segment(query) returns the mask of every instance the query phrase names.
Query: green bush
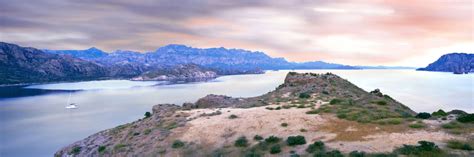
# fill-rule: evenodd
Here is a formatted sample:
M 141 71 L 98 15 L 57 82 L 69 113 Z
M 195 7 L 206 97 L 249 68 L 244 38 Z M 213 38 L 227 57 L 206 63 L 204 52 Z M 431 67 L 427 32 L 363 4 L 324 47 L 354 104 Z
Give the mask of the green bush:
M 280 110 L 282 108 L 279 106 L 274 109 L 276 110 Z
M 258 141 L 263 140 L 263 137 L 259 135 L 255 135 L 254 138 L 254 140 Z
M 80 153 L 82 148 L 83 147 L 78 146 L 74 146 L 69 153 L 69 154 L 76 155 Z
M 245 136 L 241 136 L 243 137 L 240 137 L 235 141 L 234 146 L 239 147 L 247 147 L 248 145 L 248 141 Z
M 463 141 L 454 140 L 450 140 L 449 142 L 448 140 L 447 147 L 448 147 L 452 149 L 456 149 L 465 150 L 469 151 L 474 150 L 471 145 L 470 145 L 467 143 L 461 142 Z
M 464 115 L 460 115 L 457 119 L 457 121 L 464 123 L 474 123 L 474 114 L 462 114 Z
M 98 149 L 99 154 L 100 153 L 105 151 L 106 150 L 106 146 L 99 146 Z
M 448 123 L 441 125 L 442 128 L 447 129 L 452 129 L 461 128 L 462 126 L 460 123 L 456 122 L 453 121 L 453 122 Z
M 272 136 L 269 137 L 265 139 L 265 142 L 270 143 L 276 143 L 280 141 L 280 138 L 277 137 L 272 135 Z
M 305 108 L 307 107 L 303 104 L 301 104 L 296 107 L 298 108 Z
M 282 128 L 283 127 L 287 127 L 288 125 L 288 123 L 281 123 Z
M 237 116 L 233 114 L 229 116 L 229 119 L 235 119 L 239 117 Z
M 306 150 L 306 152 L 311 153 L 324 151 L 325 149 L 325 144 L 321 141 L 317 141 L 312 144 L 310 144 Z
M 441 109 L 437 111 L 432 113 L 432 116 L 439 117 L 443 117 L 448 115 L 446 112 Z
M 378 105 L 384 106 L 382 105 L 387 105 L 387 102 L 383 100 L 379 100 L 379 101 L 374 102 Z
M 325 157 L 344 157 L 344 155 L 338 150 L 331 150 L 333 151 L 326 152 L 326 153 Z
M 366 153 L 362 151 L 358 152 L 360 151 L 353 151 L 349 153 L 349 157 L 365 157 L 366 155 Z
M 426 126 L 422 123 L 413 123 L 415 124 L 410 124 L 409 127 L 412 128 L 416 128 L 416 129 L 420 128 L 424 128 Z
M 145 115 L 144 113 L 145 118 L 147 118 L 151 117 L 151 113 L 149 112 L 145 112 Z
M 342 102 L 344 100 L 338 99 L 332 99 L 330 102 L 331 105 L 338 104 Z
M 299 96 L 299 98 L 306 99 L 311 97 L 311 95 L 307 93 L 300 93 Z
M 413 156 L 411 155 L 420 156 L 443 156 L 443 152 L 442 151 L 437 145 L 432 142 L 424 141 L 419 141 L 418 144 L 420 145 L 403 145 L 403 147 L 396 149 L 396 153 L 397 152 L 404 155 Z
M 183 141 L 179 140 L 175 140 L 174 142 L 173 140 L 172 147 L 172 148 L 176 148 L 174 149 L 179 148 L 180 148 L 184 147 L 185 143 Z
M 418 118 L 423 119 L 427 119 L 431 117 L 431 114 L 429 113 L 423 112 L 418 113 L 415 117 Z
M 281 148 L 280 145 L 277 144 L 277 145 L 272 146 L 270 149 L 270 154 L 277 154 L 281 152 Z
M 289 146 L 302 145 L 306 144 L 306 141 L 304 136 L 299 135 L 297 136 L 289 136 L 286 141 Z

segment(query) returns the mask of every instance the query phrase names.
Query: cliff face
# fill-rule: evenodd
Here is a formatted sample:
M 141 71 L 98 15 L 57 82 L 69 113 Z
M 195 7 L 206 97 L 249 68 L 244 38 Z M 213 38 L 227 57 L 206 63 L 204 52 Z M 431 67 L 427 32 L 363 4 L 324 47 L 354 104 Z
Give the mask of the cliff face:
M 436 61 L 430 64 L 427 67 L 418 69 L 416 70 L 429 71 L 452 72 L 456 74 L 460 74 L 474 72 L 474 54 L 460 53 L 449 53 L 451 54 L 446 54 L 442 56 Z
M 45 53 L 40 50 L 32 48 L 21 47 L 17 45 L 0 42 L 0 70 L 0 84 L 28 83 L 35 82 L 55 81 L 78 80 L 106 77 L 108 74 L 105 68 L 92 62 L 71 57 Z

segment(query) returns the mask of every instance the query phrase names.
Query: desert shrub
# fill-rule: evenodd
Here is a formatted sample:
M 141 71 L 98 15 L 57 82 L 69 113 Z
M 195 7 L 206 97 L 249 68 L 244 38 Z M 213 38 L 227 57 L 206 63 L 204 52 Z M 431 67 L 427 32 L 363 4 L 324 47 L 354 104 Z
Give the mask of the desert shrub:
M 185 143 L 183 141 L 179 140 L 175 140 L 174 142 L 173 140 L 172 147 L 172 148 L 176 148 L 174 149 L 179 148 L 180 148 L 184 147 Z
M 412 123 L 414 124 L 410 124 L 409 127 L 412 128 L 423 128 L 426 126 L 422 123 Z
M 379 100 L 375 102 L 377 105 L 381 105 L 384 106 L 382 105 L 387 105 L 387 102 L 383 100 Z
M 240 137 L 235 141 L 234 146 L 239 147 L 247 147 L 248 145 L 248 141 L 245 136 L 242 136 Z
M 229 116 L 229 119 L 234 119 L 238 118 L 238 116 L 233 114 Z
M 327 91 L 322 91 L 322 94 L 329 95 L 329 92 Z
M 431 117 L 431 114 L 426 112 L 421 112 L 419 113 L 414 117 L 422 119 L 427 119 Z
M 321 141 L 318 141 L 314 142 L 315 143 L 309 145 L 306 150 L 306 152 L 311 153 L 317 152 L 321 152 L 325 150 L 325 144 Z
M 263 140 L 263 137 L 259 135 L 255 135 L 253 139 L 257 141 Z
M 311 111 L 307 111 L 306 114 L 318 114 L 319 112 L 319 110 L 309 110 Z
M 307 93 L 300 93 L 299 96 L 299 98 L 306 99 L 311 97 L 311 95 Z
M 331 105 L 338 104 L 342 102 L 344 100 L 338 99 L 332 99 L 330 102 Z
M 443 110 L 441 109 L 437 111 L 432 113 L 432 116 L 439 117 L 443 117 L 449 115 Z
M 474 123 L 474 114 L 463 114 L 459 116 L 456 120 L 463 123 Z
M 375 121 L 379 124 L 384 125 L 386 124 L 395 125 L 401 124 L 403 121 L 403 119 L 399 118 L 387 118 L 386 119 L 382 119 Z
M 133 136 L 137 136 L 141 134 L 139 132 L 135 132 L 134 131 Z
M 288 123 L 281 123 L 282 128 L 283 127 L 287 127 L 288 125 Z
M 277 145 L 272 146 L 270 149 L 270 154 L 277 154 L 281 152 L 281 148 L 280 145 L 277 144 Z
M 302 145 L 306 144 L 306 141 L 304 136 L 299 135 L 297 136 L 289 136 L 286 141 L 289 146 Z
M 276 110 L 280 110 L 282 108 L 279 106 L 274 109 Z
M 450 140 L 449 142 L 448 140 L 447 147 L 448 147 L 452 149 L 468 150 L 469 151 L 474 150 L 470 144 L 462 142 L 463 141 L 454 140 Z
M 152 130 L 150 129 L 145 129 L 144 132 L 145 136 L 146 135 L 150 134 Z
M 268 148 L 270 144 L 269 143 L 264 141 L 260 141 L 255 147 L 256 149 L 263 150 L 268 150 Z
M 307 107 L 303 104 L 301 104 L 296 107 L 298 108 L 305 108 Z
M 98 149 L 99 154 L 100 153 L 105 151 L 106 150 L 106 146 L 99 146 Z
M 441 125 L 442 128 L 447 129 L 452 129 L 461 128 L 462 126 L 460 123 L 456 122 L 453 121 L 453 122 L 448 123 Z
M 395 150 L 395 151 L 401 154 L 411 156 L 413 155 L 418 156 L 443 156 L 443 152 L 442 151 L 437 145 L 432 142 L 424 141 L 418 141 L 418 144 L 420 145 L 402 145 L 404 146 Z
M 80 153 L 82 148 L 83 147 L 78 146 L 74 146 L 69 153 L 69 154 L 76 155 Z
M 263 156 L 254 150 L 250 150 L 250 151 L 245 153 L 245 157 L 260 157 Z M 216 155 L 214 156 L 220 156 L 218 157 L 224 156 L 226 155 Z
M 280 138 L 277 137 L 272 135 L 272 136 L 267 137 L 265 140 L 265 142 L 270 143 L 276 143 L 280 141 Z
M 362 151 L 353 151 L 349 153 L 349 157 L 365 157 L 366 155 L 366 153 Z
M 145 115 L 144 113 L 145 118 L 147 118 L 151 117 L 151 113 L 149 112 L 145 112 Z
M 331 150 L 333 151 L 326 152 L 326 153 L 325 157 L 344 157 L 344 155 L 338 150 Z
M 120 149 L 124 148 L 128 146 L 125 144 L 120 144 L 122 143 L 118 144 L 114 146 L 114 150 L 122 150 Z
M 269 110 L 273 110 L 275 109 L 271 107 L 267 107 L 265 109 Z
M 299 132 L 307 132 L 307 130 L 303 128 L 299 130 L 301 131 Z

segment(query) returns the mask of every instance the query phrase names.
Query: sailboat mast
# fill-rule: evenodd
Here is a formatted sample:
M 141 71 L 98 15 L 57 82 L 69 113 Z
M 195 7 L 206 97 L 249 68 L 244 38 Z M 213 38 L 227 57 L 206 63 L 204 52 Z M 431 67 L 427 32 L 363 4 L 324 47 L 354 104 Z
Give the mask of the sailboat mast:
M 69 98 L 68 96 L 67 104 L 65 105 L 69 105 L 71 96 L 71 93 L 69 93 Z

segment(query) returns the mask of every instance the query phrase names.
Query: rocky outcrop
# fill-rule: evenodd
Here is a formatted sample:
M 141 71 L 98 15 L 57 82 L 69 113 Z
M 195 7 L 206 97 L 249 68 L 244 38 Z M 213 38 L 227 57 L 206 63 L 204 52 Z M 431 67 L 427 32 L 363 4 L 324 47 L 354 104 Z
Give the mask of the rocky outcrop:
M 157 81 L 170 80 L 185 80 L 187 81 L 212 79 L 217 77 L 218 76 L 216 72 L 209 70 L 207 70 L 197 65 L 193 64 L 188 64 L 184 65 L 176 65 L 176 66 L 157 69 L 150 71 L 146 72 L 143 74 L 137 77 L 132 78 L 132 80 L 137 80 L 141 81 L 146 80 L 153 80 Z
M 248 98 L 234 98 L 222 95 L 208 95 L 200 99 L 194 103 L 185 103 L 182 107 L 170 104 L 162 104 L 153 106 L 151 117 L 141 119 L 134 122 L 103 131 L 93 135 L 59 150 L 55 155 L 60 156 L 76 155 L 77 156 L 181 156 L 185 152 L 191 154 L 188 156 L 212 156 L 213 151 L 220 148 L 212 148 L 209 154 L 204 150 L 208 146 L 196 144 L 191 142 L 186 144 L 183 149 L 174 149 L 173 143 L 176 143 L 177 138 L 177 134 L 182 135 L 188 133 L 187 131 L 205 132 L 208 130 L 186 130 L 193 126 L 192 120 L 201 117 L 209 118 L 212 116 L 216 116 L 227 113 L 229 108 L 245 108 L 279 104 L 281 101 L 287 105 L 278 106 L 282 108 L 279 112 L 284 112 L 293 106 L 317 104 L 321 105 L 321 101 L 329 102 L 330 100 L 339 99 L 340 101 L 347 100 L 348 104 L 334 105 L 325 105 L 328 106 L 344 106 L 350 108 L 360 116 L 382 113 L 384 117 L 378 118 L 398 118 L 406 116 L 413 116 L 416 114 L 411 109 L 385 95 L 379 90 L 375 90 L 371 93 L 365 91 L 352 84 L 348 81 L 330 73 L 323 74 L 303 73 L 292 73 L 288 74 L 283 84 L 279 86 L 276 90 L 260 96 Z M 232 131 L 233 125 L 228 126 L 222 125 L 228 122 L 223 122 L 218 125 L 211 121 L 214 126 L 222 130 L 228 130 L 227 134 L 220 136 L 212 136 L 194 137 L 204 141 L 208 138 L 223 138 L 216 141 L 226 141 L 226 137 L 236 135 L 240 135 L 242 133 Z M 207 112 L 204 110 L 196 110 L 197 115 L 190 114 L 184 110 L 197 109 L 203 109 L 209 107 L 212 112 Z M 280 119 L 274 119 L 279 124 Z M 300 97 L 304 92 L 305 98 Z M 277 132 L 272 132 L 272 134 L 280 134 Z M 381 102 L 384 104 L 373 104 Z M 196 155 L 196 153 L 201 153 L 201 155 Z M 234 141 L 230 141 L 231 145 Z
M 451 54 L 446 54 L 442 56 L 436 61 L 430 64 L 426 67 L 417 69 L 417 70 L 428 71 L 451 72 L 455 74 L 462 74 L 466 73 L 474 72 L 474 54 L 462 53 L 449 53 Z

